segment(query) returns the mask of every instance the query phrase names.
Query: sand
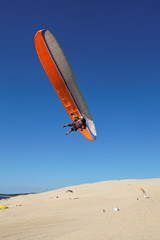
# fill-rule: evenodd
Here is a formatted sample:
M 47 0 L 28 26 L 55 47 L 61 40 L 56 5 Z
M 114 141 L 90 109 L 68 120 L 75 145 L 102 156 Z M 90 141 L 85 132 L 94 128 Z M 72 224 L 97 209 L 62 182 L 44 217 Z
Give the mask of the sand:
M 160 179 L 148 179 L 146 180 L 126 180 L 108 181 L 69 187 L 48 192 L 14 197 L 7 200 L 1 200 L 0 205 L 4 204 L 8 206 L 8 209 L 0 210 L 0 240 L 56 240 L 160 240 Z M 142 191 L 138 188 L 142 187 L 146 192 L 148 198 L 144 198 Z M 72 189 L 73 193 L 69 192 L 65 192 Z M 120 210 L 115 212 L 114 207 Z

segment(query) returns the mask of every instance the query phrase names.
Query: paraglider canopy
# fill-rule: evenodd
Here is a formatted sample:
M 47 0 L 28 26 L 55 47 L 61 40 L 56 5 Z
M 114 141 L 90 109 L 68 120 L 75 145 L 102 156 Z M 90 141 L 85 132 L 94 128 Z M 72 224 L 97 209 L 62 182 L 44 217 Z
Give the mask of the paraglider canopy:
M 87 128 L 81 132 L 86 138 L 92 141 L 96 139 L 97 134 L 96 133 L 95 125 L 91 116 L 90 112 L 82 94 L 81 94 L 80 90 L 77 85 L 74 75 L 70 66 L 62 50 L 57 41 L 50 31 L 46 30 L 41 30 L 36 33 L 35 38 L 35 44 L 36 50 L 43 67 L 45 70 L 51 82 L 61 101 L 73 122 L 74 119 L 71 113 L 80 117 L 84 117 L 86 121 Z
M 2 205 L 1 204 L 0 209 L 6 209 L 9 208 L 5 205 Z

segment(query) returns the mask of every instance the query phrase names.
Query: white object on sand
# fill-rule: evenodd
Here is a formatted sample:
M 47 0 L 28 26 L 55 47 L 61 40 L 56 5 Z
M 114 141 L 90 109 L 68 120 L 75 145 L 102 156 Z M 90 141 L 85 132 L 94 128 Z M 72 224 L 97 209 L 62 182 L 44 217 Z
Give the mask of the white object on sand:
M 119 211 L 119 208 L 115 207 L 113 210 L 115 211 Z

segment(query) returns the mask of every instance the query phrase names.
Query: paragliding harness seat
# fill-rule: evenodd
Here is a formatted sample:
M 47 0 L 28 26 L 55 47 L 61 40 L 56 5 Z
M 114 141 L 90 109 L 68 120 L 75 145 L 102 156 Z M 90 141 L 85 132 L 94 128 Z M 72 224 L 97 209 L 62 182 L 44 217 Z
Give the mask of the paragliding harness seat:
M 83 126 L 85 127 L 86 127 L 86 121 L 84 117 L 83 118 L 78 120 L 78 121 L 72 123 L 72 128 L 71 129 L 72 131 L 76 131 Z M 81 124 L 81 122 L 82 122 L 82 123 Z M 83 125 L 82 124 L 83 122 Z

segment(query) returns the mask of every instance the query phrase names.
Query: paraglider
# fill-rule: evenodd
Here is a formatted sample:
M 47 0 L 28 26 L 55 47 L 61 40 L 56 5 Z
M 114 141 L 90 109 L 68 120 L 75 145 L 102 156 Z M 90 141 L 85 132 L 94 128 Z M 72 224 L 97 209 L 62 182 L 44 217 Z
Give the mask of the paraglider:
M 139 188 L 142 192 L 145 199 L 149 198 L 146 194 L 145 190 L 143 188 Z
M 67 190 L 66 193 L 71 192 L 69 193 L 73 193 L 73 191 L 71 190 Z
M 66 135 L 67 135 L 73 131 L 77 131 L 79 128 L 81 132 L 82 131 L 85 129 L 86 129 L 86 121 L 84 117 L 81 117 L 81 118 L 77 116 L 75 116 L 72 112 L 71 116 L 72 114 L 75 119 L 73 122 L 63 126 L 64 127 L 72 127 L 69 132 L 66 133 Z
M 7 209 L 9 208 L 5 205 L 1 205 L 0 207 L 0 211 L 2 209 Z
M 77 85 L 74 75 L 70 66 L 62 50 L 57 41 L 50 31 L 46 30 L 41 30 L 36 33 L 35 38 L 35 44 L 36 50 L 43 67 L 47 74 L 51 82 L 61 101 L 73 122 L 74 120 L 74 116 L 70 114 L 73 113 L 80 118 L 84 118 L 86 122 L 86 127 L 81 133 L 88 139 L 92 141 L 96 139 L 97 134 L 96 133 L 95 125 L 87 105 Z

